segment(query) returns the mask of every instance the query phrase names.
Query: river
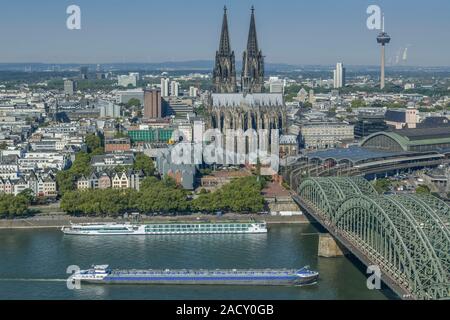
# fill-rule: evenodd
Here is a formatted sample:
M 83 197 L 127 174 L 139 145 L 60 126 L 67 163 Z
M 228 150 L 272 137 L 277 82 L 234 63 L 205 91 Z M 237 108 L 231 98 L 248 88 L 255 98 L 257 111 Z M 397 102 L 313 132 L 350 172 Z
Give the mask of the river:
M 68 236 L 56 229 L 0 230 L 0 300 L 9 299 L 209 299 L 217 300 L 226 299 L 282 299 L 293 300 L 316 299 L 372 299 L 383 300 L 396 297 L 388 290 L 367 290 L 364 268 L 346 257 L 334 258 L 321 258 L 317 256 L 318 232 L 313 225 L 275 225 L 270 227 L 268 234 L 246 235 L 137 236 L 96 237 Z M 76 265 L 83 269 L 93 264 L 108 264 L 113 268 L 203 268 L 207 269 L 226 268 L 236 269 L 257 268 L 299 268 L 307 265 L 320 272 L 320 280 L 317 285 L 302 287 L 270 287 L 184 286 L 122 286 L 82 285 L 80 290 L 68 290 L 66 283 L 68 265 Z

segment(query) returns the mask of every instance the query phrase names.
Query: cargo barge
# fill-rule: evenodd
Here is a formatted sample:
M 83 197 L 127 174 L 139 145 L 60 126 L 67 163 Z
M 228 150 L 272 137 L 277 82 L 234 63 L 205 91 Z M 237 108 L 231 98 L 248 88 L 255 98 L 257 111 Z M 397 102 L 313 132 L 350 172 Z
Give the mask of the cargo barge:
M 298 270 L 291 269 L 271 269 L 239 270 L 235 269 L 229 270 L 184 270 L 186 269 L 172 270 L 168 269 L 162 270 L 113 270 L 107 265 L 95 265 L 87 270 L 80 270 L 72 275 L 72 281 L 78 281 L 82 283 L 104 284 L 163 285 L 251 285 L 274 286 L 299 286 L 316 284 L 320 273 L 310 270 L 308 266 Z

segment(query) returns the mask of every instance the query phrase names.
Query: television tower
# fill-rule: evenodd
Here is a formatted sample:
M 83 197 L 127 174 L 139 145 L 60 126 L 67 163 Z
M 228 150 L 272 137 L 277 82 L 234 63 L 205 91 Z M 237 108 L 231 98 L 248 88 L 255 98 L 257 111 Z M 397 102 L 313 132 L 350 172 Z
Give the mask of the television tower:
M 384 16 L 383 14 L 382 25 L 382 32 L 378 35 L 377 40 L 378 43 L 381 44 L 381 75 L 380 88 L 383 90 L 385 87 L 385 45 L 390 43 L 391 39 L 391 38 L 385 31 L 385 21 Z

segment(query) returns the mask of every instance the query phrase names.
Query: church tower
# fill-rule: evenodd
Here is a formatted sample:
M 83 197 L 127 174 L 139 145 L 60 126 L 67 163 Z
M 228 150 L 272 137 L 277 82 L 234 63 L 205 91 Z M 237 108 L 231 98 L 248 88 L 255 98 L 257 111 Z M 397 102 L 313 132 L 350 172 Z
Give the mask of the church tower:
M 213 74 L 214 93 L 234 93 L 237 91 L 236 82 L 235 55 L 231 48 L 229 32 L 228 28 L 227 9 L 228 8 L 224 7 L 224 12 L 222 28 L 219 49 L 216 53 L 215 65 Z
M 250 26 L 248 38 L 247 49 L 243 55 L 243 64 L 241 89 L 243 93 L 260 93 L 264 91 L 264 58 L 262 54 L 258 47 L 255 18 L 254 12 L 254 8 L 252 5 L 251 12 L 252 10 L 251 17 Z

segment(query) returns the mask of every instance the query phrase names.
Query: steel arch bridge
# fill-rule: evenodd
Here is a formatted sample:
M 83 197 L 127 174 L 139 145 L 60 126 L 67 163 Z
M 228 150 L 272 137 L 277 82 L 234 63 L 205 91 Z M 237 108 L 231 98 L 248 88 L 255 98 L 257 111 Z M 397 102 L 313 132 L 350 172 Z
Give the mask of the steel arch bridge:
M 436 197 L 429 195 L 404 195 L 380 196 L 367 180 L 358 177 L 346 178 L 311 178 L 302 182 L 297 190 L 300 200 L 326 228 L 346 245 L 359 253 L 366 262 L 379 266 L 385 277 L 390 281 L 384 281 L 399 294 L 415 299 L 450 299 L 450 206 Z

